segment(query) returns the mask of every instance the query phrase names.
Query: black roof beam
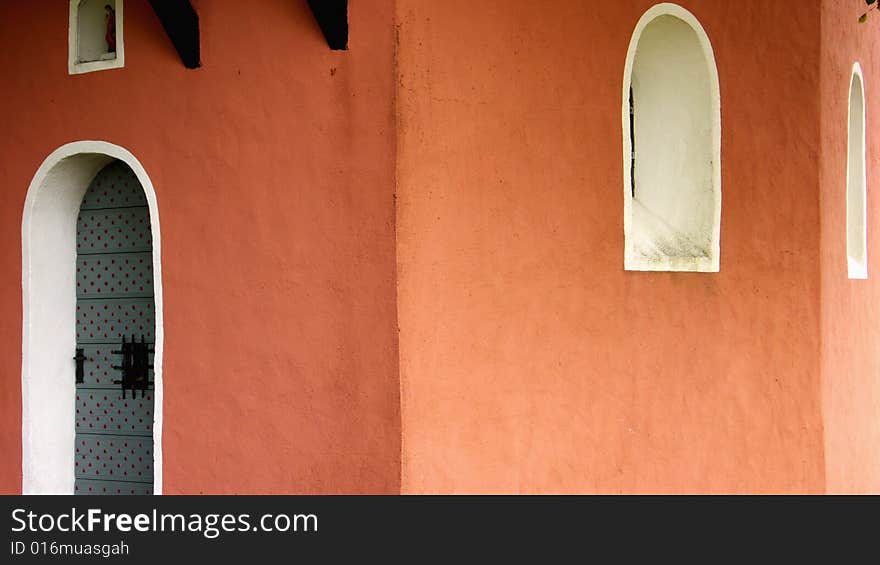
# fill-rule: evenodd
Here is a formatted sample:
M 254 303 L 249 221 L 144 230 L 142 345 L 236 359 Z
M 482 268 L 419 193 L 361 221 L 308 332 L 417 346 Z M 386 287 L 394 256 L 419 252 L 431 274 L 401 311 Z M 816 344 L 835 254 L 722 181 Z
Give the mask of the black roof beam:
M 186 68 L 193 69 L 201 67 L 200 54 L 200 39 L 198 15 L 189 0 L 150 0 L 150 4 L 158 17 L 166 33 L 172 42 Z
M 331 50 L 346 50 L 348 46 L 348 0 L 308 0 L 309 5 Z

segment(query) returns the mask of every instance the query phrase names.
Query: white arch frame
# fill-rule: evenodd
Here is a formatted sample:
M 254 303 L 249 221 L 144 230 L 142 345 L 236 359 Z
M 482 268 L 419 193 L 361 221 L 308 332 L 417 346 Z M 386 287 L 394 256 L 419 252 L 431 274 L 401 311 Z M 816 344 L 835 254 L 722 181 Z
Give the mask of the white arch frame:
M 707 33 L 694 15 L 682 6 L 672 3 L 660 3 L 653 6 L 644 13 L 635 26 L 627 52 L 623 77 L 621 101 L 621 120 L 623 145 L 624 238 L 625 242 L 624 263 L 625 270 L 718 272 L 720 268 L 720 230 L 722 197 L 721 184 L 721 102 L 719 77 L 713 49 Z M 712 177 L 714 196 L 713 224 L 709 257 L 683 260 L 673 258 L 653 259 L 649 262 L 636 256 L 633 252 L 632 223 L 632 200 L 630 180 L 630 159 L 632 147 L 629 131 L 629 91 L 636 52 L 643 31 L 654 19 L 666 15 L 673 16 L 685 22 L 694 30 L 701 46 L 710 77 L 712 123 L 711 128 L 712 150 Z
M 149 207 L 153 245 L 154 287 L 156 324 L 154 361 L 155 399 L 153 436 L 154 442 L 154 494 L 162 494 L 163 355 L 164 338 L 160 224 L 155 190 L 142 164 L 125 148 L 103 141 L 77 141 L 58 148 L 44 160 L 31 181 L 24 206 L 22 224 L 22 293 L 23 308 L 22 381 L 22 494 L 72 494 L 74 490 L 75 394 L 75 367 L 72 358 L 75 347 L 75 291 L 76 225 L 81 200 L 92 179 L 106 164 L 117 159 L 127 164 L 141 182 Z
M 867 216 L 867 178 L 866 155 L 866 103 L 865 84 L 860 63 L 855 61 L 852 69 L 847 94 L 847 155 L 846 178 L 846 238 L 847 272 L 850 279 L 868 279 Z M 853 156 L 853 142 L 858 144 L 857 166 L 861 166 L 861 175 L 862 185 L 856 189 L 861 190 L 861 232 L 859 236 L 864 254 L 861 262 L 850 255 L 850 195 L 850 176 L 851 160 Z M 861 116 L 861 138 L 853 140 L 852 121 L 852 94 L 857 77 L 860 88 Z

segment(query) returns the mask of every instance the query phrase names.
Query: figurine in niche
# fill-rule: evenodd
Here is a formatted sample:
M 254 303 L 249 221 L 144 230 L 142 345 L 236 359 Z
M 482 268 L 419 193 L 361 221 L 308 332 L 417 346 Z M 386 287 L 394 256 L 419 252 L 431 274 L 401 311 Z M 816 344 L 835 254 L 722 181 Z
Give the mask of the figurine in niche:
M 109 53 L 116 53 L 116 34 L 115 15 L 115 11 L 112 6 L 108 4 L 105 7 L 106 16 L 105 14 L 106 26 L 105 41 L 106 41 Z

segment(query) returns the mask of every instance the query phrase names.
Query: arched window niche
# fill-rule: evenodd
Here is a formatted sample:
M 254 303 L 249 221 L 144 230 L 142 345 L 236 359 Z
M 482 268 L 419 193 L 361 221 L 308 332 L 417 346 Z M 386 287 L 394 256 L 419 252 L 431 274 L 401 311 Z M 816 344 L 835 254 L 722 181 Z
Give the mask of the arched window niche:
M 865 107 L 864 84 L 862 73 L 859 63 L 854 63 L 849 91 L 848 118 L 846 215 L 848 275 L 850 279 L 867 279 L 866 206 L 866 159 L 865 136 Z
M 637 23 L 628 49 L 624 74 L 622 104 L 624 189 L 625 270 L 641 271 L 718 272 L 720 264 L 721 172 L 720 153 L 721 142 L 720 95 L 717 69 L 711 44 L 702 26 L 690 12 L 676 4 L 662 3 L 651 7 Z

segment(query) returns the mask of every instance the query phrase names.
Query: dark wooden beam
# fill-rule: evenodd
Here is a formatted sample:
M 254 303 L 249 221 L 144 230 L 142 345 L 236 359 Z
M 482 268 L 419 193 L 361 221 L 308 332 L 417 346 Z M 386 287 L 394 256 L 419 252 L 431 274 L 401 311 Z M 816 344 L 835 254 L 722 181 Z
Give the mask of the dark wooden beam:
M 150 4 L 158 17 L 166 33 L 172 42 L 186 68 L 193 69 L 200 67 L 200 40 L 198 15 L 189 0 L 150 0 Z
M 348 0 L 308 0 L 309 5 L 329 45 L 331 50 L 346 50 L 348 45 L 348 14 L 347 10 Z

